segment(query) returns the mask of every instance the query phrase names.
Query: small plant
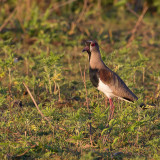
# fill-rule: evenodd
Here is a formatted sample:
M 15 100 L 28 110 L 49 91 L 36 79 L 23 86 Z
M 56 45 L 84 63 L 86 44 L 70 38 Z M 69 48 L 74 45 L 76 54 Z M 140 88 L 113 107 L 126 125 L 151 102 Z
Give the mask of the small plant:
M 0 114 L 0 131 L 1 135 L 0 146 L 0 159 L 125 159 L 160 159 L 159 136 L 160 127 L 159 118 L 160 93 L 159 48 L 160 41 L 159 37 L 159 0 L 154 0 L 151 2 L 144 0 L 143 2 L 148 2 L 148 9 L 146 15 L 141 15 L 146 5 L 142 3 L 136 13 L 136 8 L 140 1 L 112 0 L 107 1 L 103 0 L 96 1 L 82 0 L 77 1 L 73 0 L 64 1 L 52 0 L 52 3 L 43 0 L 37 1 L 19 1 L 15 0 L 5 1 L 1 1 L 0 18 Z M 101 51 L 103 61 L 122 78 L 129 88 L 138 96 L 139 100 L 134 105 L 114 98 L 115 110 L 114 118 L 109 121 L 109 103 L 105 96 L 99 92 L 94 88 L 89 80 L 88 63 L 87 55 L 81 52 L 82 49 L 81 40 L 94 39 L 102 46 Z M 148 104 L 152 103 L 156 104 L 155 108 L 143 110 L 137 106 L 142 102 Z M 128 45 L 131 36 L 132 43 Z

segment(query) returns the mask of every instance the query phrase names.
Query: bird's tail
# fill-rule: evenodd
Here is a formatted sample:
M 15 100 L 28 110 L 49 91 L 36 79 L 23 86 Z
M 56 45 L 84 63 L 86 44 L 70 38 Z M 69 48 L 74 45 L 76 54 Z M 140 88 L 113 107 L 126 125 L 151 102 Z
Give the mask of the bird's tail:
M 142 109 L 148 109 L 156 107 L 156 105 L 154 104 L 147 104 L 141 103 L 140 106 Z

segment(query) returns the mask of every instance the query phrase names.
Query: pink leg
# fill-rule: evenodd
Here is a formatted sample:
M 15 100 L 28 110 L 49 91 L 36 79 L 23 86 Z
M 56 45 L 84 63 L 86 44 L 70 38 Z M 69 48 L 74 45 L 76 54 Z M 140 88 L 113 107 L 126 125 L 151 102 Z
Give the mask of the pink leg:
M 109 98 L 110 106 L 110 114 L 109 119 L 111 120 L 113 117 L 115 106 L 114 106 L 111 98 Z
M 105 104 L 107 109 L 108 106 L 107 101 L 108 103 L 108 99 L 109 98 L 105 97 Z

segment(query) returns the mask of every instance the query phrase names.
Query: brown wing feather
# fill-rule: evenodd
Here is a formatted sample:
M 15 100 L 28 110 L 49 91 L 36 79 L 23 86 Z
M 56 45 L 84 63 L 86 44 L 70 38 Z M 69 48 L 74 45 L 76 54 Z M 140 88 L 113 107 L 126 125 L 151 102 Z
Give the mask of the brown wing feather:
M 99 72 L 99 76 L 102 82 L 106 84 L 110 87 L 113 92 L 114 95 L 118 97 L 122 98 L 126 100 L 134 102 L 134 101 L 138 99 L 134 93 L 130 90 L 119 76 L 108 68 L 107 67 L 104 69 L 100 69 Z

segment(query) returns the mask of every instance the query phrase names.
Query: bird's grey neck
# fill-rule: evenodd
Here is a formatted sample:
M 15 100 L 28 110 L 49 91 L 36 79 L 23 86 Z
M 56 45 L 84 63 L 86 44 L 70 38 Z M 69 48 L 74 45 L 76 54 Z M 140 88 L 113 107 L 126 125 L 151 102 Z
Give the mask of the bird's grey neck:
M 103 60 L 102 62 L 101 55 L 98 53 L 94 53 L 94 52 L 90 54 L 89 57 L 89 63 L 91 68 L 93 69 L 102 68 L 104 65 Z
M 91 54 L 91 52 L 89 51 L 87 51 L 89 59 L 89 63 L 90 62 Z

